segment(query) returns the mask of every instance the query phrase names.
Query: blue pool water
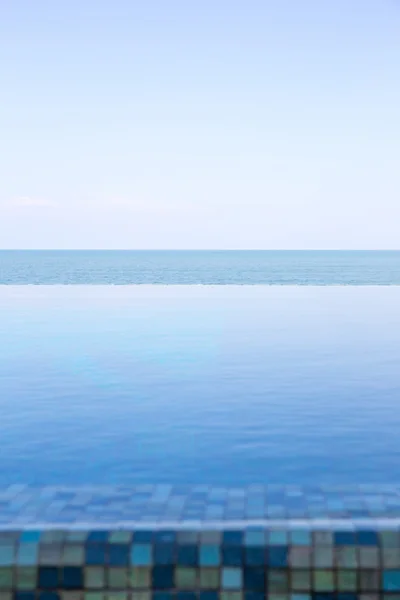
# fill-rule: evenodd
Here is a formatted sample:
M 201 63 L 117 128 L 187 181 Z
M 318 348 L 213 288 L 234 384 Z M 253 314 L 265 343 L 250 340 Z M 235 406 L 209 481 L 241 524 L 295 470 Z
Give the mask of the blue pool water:
M 284 285 L 400 285 L 400 251 L 0 251 L 0 284 L 203 284 L 226 284 L 249 285 L 259 284 Z
M 21 482 L 34 484 L 79 483 L 151 483 L 244 485 L 251 483 L 382 483 L 400 480 L 400 287 L 137 286 L 5 286 L 0 288 L 0 485 Z

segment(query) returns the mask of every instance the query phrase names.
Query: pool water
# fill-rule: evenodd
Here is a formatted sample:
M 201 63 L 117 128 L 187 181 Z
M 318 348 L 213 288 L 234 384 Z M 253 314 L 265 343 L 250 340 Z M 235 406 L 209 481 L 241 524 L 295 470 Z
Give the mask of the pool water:
M 385 483 L 400 480 L 400 287 L 136 286 L 4 286 L 0 288 L 0 485 L 20 482 L 32 484 L 130 484 L 153 483 L 235 485 L 278 483 L 314 484 Z

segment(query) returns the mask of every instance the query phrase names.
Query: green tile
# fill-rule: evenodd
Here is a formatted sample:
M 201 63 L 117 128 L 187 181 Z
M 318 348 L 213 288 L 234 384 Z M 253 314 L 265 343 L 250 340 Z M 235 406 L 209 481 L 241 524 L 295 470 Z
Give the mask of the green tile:
M 75 591 L 62 591 L 61 594 L 61 600 L 83 600 L 83 590 L 79 590 Z
M 223 600 L 243 600 L 243 593 L 239 591 L 224 591 L 220 593 L 220 599 Z
M 333 535 L 332 531 L 315 531 L 313 534 L 313 545 L 316 546 L 322 546 L 324 547 L 333 545 Z
M 400 548 L 382 548 L 382 560 L 383 566 L 387 569 L 400 569 Z
M 76 566 L 85 565 L 85 554 L 83 545 L 68 544 L 64 546 L 61 562 L 63 565 Z
M 88 536 L 88 532 L 84 531 L 68 531 L 66 534 L 66 541 L 69 543 L 78 544 L 82 544 L 86 541 Z
M 85 588 L 90 589 L 104 589 L 106 586 L 106 582 L 105 571 L 104 567 L 99 567 L 93 566 L 95 567 L 86 567 L 84 570 L 84 582 Z
M 195 531 L 179 531 L 177 534 L 177 538 L 178 544 L 184 545 L 186 544 L 190 545 L 193 544 L 197 544 L 199 539 L 199 532 Z
M 218 589 L 220 582 L 220 569 L 216 568 L 201 568 L 199 571 L 199 583 L 201 589 Z
M 49 543 L 45 544 L 40 544 L 38 562 L 40 565 L 44 565 L 57 566 L 61 564 L 63 553 L 63 546 L 58 543 Z
M 399 548 L 400 546 L 400 537 L 399 533 L 400 532 L 388 530 L 390 531 L 380 531 L 379 535 L 380 541 L 380 545 L 383 547 L 395 548 Z
M 118 590 L 124 589 L 128 587 L 128 568 L 111 567 L 108 571 L 108 587 L 112 589 L 120 589 Z
M 313 556 L 313 563 L 315 568 L 323 569 L 332 568 L 334 567 L 334 556 L 333 547 L 322 546 L 314 549 Z
M 7 590 L 12 589 L 13 585 L 13 568 L 11 567 L 0 567 L 0 589 L 3 590 Z
M 292 591 L 301 592 L 307 592 L 311 591 L 311 571 L 304 569 L 295 569 L 291 571 L 291 587 Z
M 332 570 L 315 570 L 313 574 L 313 589 L 317 592 L 329 592 L 334 591 L 335 587 L 334 582 L 334 575 Z
M 115 531 L 110 534 L 109 538 L 109 542 L 112 543 L 130 544 L 132 541 L 133 536 L 131 532 L 129 531 Z
M 84 600 L 105 600 L 105 594 L 101 592 L 85 592 L 84 595 Z
M 110 592 L 106 592 L 106 600 L 129 600 L 129 596 L 130 596 L 129 592 L 125 591 L 108 591 Z
M 377 592 L 381 589 L 380 572 L 377 570 L 370 570 L 372 569 L 364 570 L 362 568 L 359 572 L 359 586 L 361 591 L 366 592 Z
M 220 531 L 216 531 L 210 530 L 212 531 L 201 531 L 200 534 L 200 544 L 205 545 L 218 545 L 221 543 L 222 535 Z
M 359 567 L 362 568 L 373 569 L 377 569 L 380 565 L 380 560 L 379 549 L 376 547 L 361 547 L 359 550 Z
M 272 569 L 267 571 L 268 590 L 270 594 L 278 593 L 285 593 L 289 591 L 289 579 L 287 570 L 276 570 Z
M 128 574 L 128 587 L 136 589 L 149 589 L 151 586 L 151 568 L 145 567 L 130 567 Z
M 337 587 L 340 592 L 356 592 L 358 588 L 358 579 L 356 570 L 337 570 Z
M 150 591 L 134 591 L 131 596 L 131 600 L 151 600 L 152 596 L 152 595 Z
M 343 546 L 341 547 L 337 547 L 335 552 L 336 560 L 336 566 L 341 569 L 354 569 L 358 567 L 357 551 L 355 546 Z
M 312 549 L 307 546 L 292 546 L 289 551 L 289 559 L 288 557 L 289 565 L 293 568 L 310 568 L 312 563 Z
M 40 540 L 41 540 L 41 544 L 58 543 L 62 543 L 66 540 L 67 534 L 67 532 L 62 530 L 51 530 L 47 531 L 42 532 Z
M 16 571 L 16 589 L 21 591 L 24 590 L 35 590 L 37 583 L 37 568 L 33 567 L 19 567 Z
M 176 588 L 181 589 L 187 589 L 194 590 L 197 586 L 197 570 L 193 568 L 177 567 L 175 571 L 175 582 Z

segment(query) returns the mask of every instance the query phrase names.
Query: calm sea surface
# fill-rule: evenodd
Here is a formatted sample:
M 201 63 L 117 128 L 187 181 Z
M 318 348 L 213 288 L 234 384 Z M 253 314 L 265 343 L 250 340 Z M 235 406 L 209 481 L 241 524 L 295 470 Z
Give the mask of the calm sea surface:
M 19 482 L 42 484 L 71 483 L 126 483 L 145 482 L 245 484 L 252 483 L 382 483 L 400 480 L 400 287 L 181 286 L 1 286 L 0 291 L 0 484 Z
M 245 285 L 264 284 L 319 285 L 400 285 L 400 251 L 109 251 L 0 251 L 0 284 L 226 284 Z

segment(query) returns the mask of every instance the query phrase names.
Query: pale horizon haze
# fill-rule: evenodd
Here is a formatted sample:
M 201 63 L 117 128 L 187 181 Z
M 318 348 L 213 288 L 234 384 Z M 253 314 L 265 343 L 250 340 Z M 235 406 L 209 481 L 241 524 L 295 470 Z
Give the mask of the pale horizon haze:
M 15 0 L 0 4 L 0 249 L 396 249 L 400 247 L 400 0 L 205 0 L 198 2 L 187 0 L 71 0 L 67 2 Z

